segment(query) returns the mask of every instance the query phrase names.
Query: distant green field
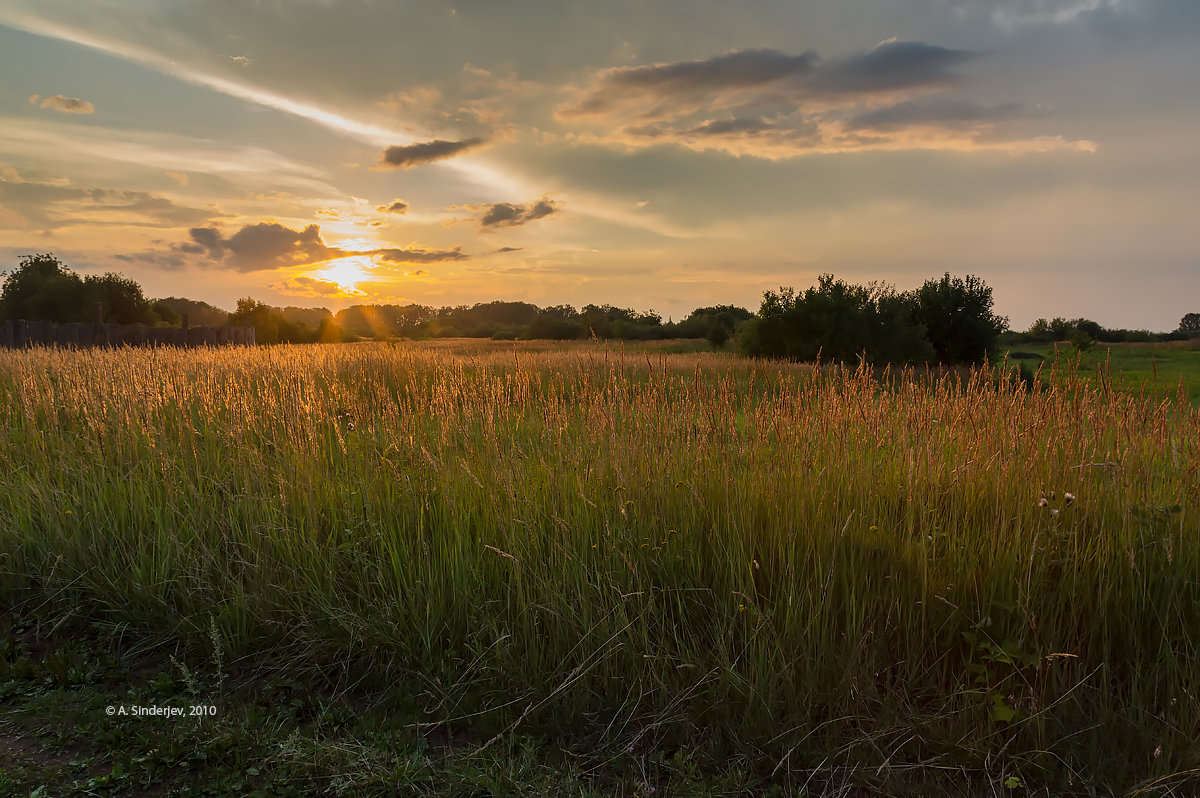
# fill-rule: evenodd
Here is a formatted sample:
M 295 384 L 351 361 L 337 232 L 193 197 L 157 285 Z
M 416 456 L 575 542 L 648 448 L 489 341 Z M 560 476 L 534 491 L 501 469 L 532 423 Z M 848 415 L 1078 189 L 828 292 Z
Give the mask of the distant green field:
M 1009 359 L 1028 364 L 1035 372 L 1040 363 L 1045 373 L 1055 367 L 1060 373 L 1077 368 L 1081 375 L 1094 377 L 1107 373 L 1115 385 L 1140 390 L 1145 389 L 1148 394 L 1177 397 L 1181 382 L 1190 403 L 1200 403 L 1200 340 L 1163 343 L 1144 343 L 1096 344 L 1083 353 L 1077 353 L 1068 343 L 1062 342 L 1049 346 L 1038 344 L 1016 345 L 1010 350 Z

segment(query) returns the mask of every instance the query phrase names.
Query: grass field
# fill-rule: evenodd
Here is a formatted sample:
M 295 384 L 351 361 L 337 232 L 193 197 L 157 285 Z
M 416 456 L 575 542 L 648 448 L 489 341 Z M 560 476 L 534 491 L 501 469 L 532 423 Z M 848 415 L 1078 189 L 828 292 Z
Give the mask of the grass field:
M 196 793 L 390 794 L 398 783 L 415 794 L 843 794 L 870 788 L 894 794 L 1191 794 L 1200 752 L 1200 412 L 1186 399 L 1059 372 L 1037 389 L 987 373 L 943 377 L 750 362 L 720 353 L 526 343 L 442 342 L 214 350 L 0 352 L 0 605 L 7 608 L 0 633 L 0 737 L 11 750 L 0 763 L 0 787 Z M 104 716 L 104 705 L 216 706 L 217 716 L 164 721 Z

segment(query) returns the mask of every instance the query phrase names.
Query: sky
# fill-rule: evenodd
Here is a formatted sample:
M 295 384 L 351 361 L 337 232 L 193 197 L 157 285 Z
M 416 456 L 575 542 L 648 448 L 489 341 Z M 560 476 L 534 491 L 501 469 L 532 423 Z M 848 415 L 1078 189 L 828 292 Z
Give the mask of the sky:
M 858 284 L 881 280 L 905 291 L 944 273 L 977 275 L 994 289 L 995 309 L 1020 330 L 1039 317 L 1088 317 L 1110 327 L 1173 330 L 1183 313 L 1200 312 L 1200 1 L 1177 0 L 587 0 L 0 0 L 0 270 L 33 253 L 52 252 L 81 274 L 117 271 L 140 282 L 149 296 L 187 296 L 231 309 L 245 295 L 278 306 L 341 308 L 360 303 L 455 305 L 506 299 L 549 305 L 611 304 L 679 319 L 698 306 L 733 303 L 756 311 L 767 290 L 810 287 L 825 272 Z

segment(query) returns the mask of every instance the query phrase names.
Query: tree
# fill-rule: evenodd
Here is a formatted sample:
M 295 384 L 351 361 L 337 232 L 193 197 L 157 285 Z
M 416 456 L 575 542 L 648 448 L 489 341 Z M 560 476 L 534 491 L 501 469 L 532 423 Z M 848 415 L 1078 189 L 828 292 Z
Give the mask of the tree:
M 110 272 L 100 276 L 89 276 L 84 279 L 85 305 L 97 302 L 101 303 L 102 321 L 126 324 L 138 323 L 153 324 L 161 319 L 153 310 L 151 304 L 144 295 L 141 287 L 135 280 Z
M 155 315 L 167 326 L 177 326 L 181 324 L 181 319 L 179 315 L 170 304 L 168 304 L 163 300 L 159 299 L 154 301 L 151 307 Z
M 705 338 L 719 349 L 736 331 L 742 324 L 754 316 L 751 312 L 741 307 L 730 305 L 713 306 L 697 308 L 683 320 L 674 325 L 673 335 L 685 338 Z
M 292 343 L 311 342 L 317 335 L 304 327 L 287 321 L 279 310 L 259 301 L 247 297 L 238 300 L 235 312 L 229 315 L 227 323 L 233 326 L 253 326 L 255 330 L 255 338 L 258 343 Z
M 541 309 L 538 314 L 525 330 L 526 337 L 533 339 L 544 339 L 565 340 L 578 339 L 586 336 L 587 331 L 579 320 L 580 316 L 573 306 L 567 305 L 559 305 Z
M 1178 327 L 1178 331 L 1194 336 L 1200 333 L 1200 313 L 1186 313 L 1181 319 Z
M 51 253 L 24 256 L 16 269 L 7 275 L 0 289 L 0 318 L 13 319 L 47 320 L 57 322 L 85 321 L 85 288 L 83 280 Z
M 981 363 L 987 356 L 994 355 L 1000 334 L 1006 329 L 1009 320 L 993 313 L 992 289 L 976 276 L 969 275 L 964 279 L 946 274 L 939 280 L 929 280 L 914 293 L 915 306 L 914 319 L 924 327 L 938 361 L 948 365 Z
M 160 318 L 174 326 L 181 322 L 181 317 L 186 314 L 188 318 L 189 326 L 221 326 L 226 324 L 230 312 L 214 306 L 206 302 L 177 297 L 167 297 L 155 300 L 154 306 Z M 172 319 L 170 313 L 164 313 L 163 308 L 171 311 L 176 318 Z

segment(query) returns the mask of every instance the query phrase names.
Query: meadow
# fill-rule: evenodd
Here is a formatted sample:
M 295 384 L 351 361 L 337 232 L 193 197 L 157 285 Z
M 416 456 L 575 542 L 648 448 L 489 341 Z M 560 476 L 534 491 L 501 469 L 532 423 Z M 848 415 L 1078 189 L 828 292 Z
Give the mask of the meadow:
M 630 349 L 598 343 L 443 342 L 286 346 L 239 350 L 0 351 L 0 638 L 0 698 L 12 708 L 0 736 L 51 740 L 55 721 L 24 714 L 57 689 L 138 690 L 157 679 L 157 702 L 184 704 L 184 694 L 222 709 L 172 748 L 146 742 L 119 719 L 73 717 L 92 736 L 94 761 L 150 784 L 165 760 L 230 757 L 247 789 L 380 795 L 402 782 L 415 794 L 439 794 L 452 775 L 465 794 L 588 794 L 845 794 L 860 787 L 896 794 L 1187 794 L 1197 788 L 1200 748 L 1200 413 L 1184 394 L 1139 391 L 1049 364 L 1035 387 L 990 370 L 941 374 L 757 362 L 671 343 Z M 270 768 L 212 752 L 214 740 L 255 738 L 284 741 L 270 755 L 291 781 L 273 783 Z M 132 657 L 157 663 L 114 687 L 99 663 Z M 282 718 L 251 696 L 268 688 L 306 708 Z M 406 760 L 352 717 L 417 745 Z M 328 772 L 312 773 L 313 751 L 328 741 Z M 527 773 L 491 788 L 487 768 Z M 11 782 L 26 788 L 34 777 L 9 762 Z M 436 760 L 455 761 L 456 775 L 437 771 Z

